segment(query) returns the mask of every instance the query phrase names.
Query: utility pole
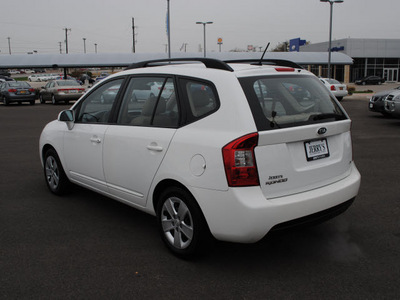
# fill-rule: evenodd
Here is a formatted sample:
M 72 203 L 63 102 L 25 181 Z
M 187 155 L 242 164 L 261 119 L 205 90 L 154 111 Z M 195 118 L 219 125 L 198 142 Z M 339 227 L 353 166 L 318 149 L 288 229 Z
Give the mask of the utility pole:
M 132 24 L 133 40 L 133 45 L 132 50 L 134 54 L 135 52 L 135 29 L 134 22 L 134 18 L 132 18 Z
M 62 54 L 62 42 L 58 42 L 59 44 L 60 54 Z
M 83 38 L 84 46 L 84 54 L 86 54 L 86 38 Z
M 95 48 L 95 52 L 97 55 L 97 43 L 94 44 Z
M 71 30 L 70 28 L 63 28 L 64 31 L 65 29 L 65 36 L 66 50 L 66 54 L 68 54 L 68 31 L 72 31 Z
M 7 36 L 8 41 L 9 51 L 10 56 L 12 54 L 11 52 L 11 48 L 10 39 L 12 38 L 8 37 Z

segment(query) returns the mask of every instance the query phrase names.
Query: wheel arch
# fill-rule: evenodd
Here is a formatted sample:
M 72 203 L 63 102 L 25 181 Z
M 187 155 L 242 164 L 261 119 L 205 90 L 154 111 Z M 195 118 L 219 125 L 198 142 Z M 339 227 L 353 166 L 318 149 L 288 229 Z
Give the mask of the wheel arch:
M 154 189 L 154 191 L 152 195 L 152 202 L 153 208 L 156 213 L 157 209 L 157 205 L 161 194 L 166 188 L 174 186 L 175 187 L 181 188 L 185 190 L 192 195 L 194 199 L 195 199 L 193 195 L 183 184 L 176 180 L 172 179 L 165 179 L 161 181 L 160 181 Z

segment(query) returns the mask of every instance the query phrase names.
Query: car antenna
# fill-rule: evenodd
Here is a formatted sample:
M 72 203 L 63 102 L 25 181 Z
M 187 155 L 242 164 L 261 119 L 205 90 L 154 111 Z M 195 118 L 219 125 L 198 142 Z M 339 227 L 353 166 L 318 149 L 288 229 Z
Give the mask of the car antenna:
M 261 65 L 262 65 L 262 61 L 265 55 L 268 48 L 269 48 L 270 43 L 269 41 L 262 55 L 258 64 Z

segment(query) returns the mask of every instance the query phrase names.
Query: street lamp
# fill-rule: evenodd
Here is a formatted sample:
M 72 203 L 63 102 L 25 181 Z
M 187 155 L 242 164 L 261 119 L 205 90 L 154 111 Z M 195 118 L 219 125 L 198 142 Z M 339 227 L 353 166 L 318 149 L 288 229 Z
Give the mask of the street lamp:
M 332 23 L 333 5 L 335 3 L 342 3 L 345 1 L 341 0 L 320 0 L 320 2 L 328 2 L 330 5 L 330 24 L 329 35 L 329 39 L 328 58 L 328 78 L 331 78 L 331 50 L 332 32 Z
M 209 21 L 207 22 L 196 22 L 196 24 L 201 24 L 203 25 L 204 33 L 204 57 L 206 57 L 206 24 L 213 24 L 213 22 Z
M 86 38 L 83 38 L 84 48 L 84 54 L 86 54 Z

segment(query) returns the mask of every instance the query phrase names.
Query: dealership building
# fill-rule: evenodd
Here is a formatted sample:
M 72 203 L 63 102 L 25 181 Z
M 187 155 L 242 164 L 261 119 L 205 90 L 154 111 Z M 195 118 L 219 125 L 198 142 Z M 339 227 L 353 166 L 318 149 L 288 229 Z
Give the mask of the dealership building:
M 374 75 L 385 78 L 387 82 L 398 82 L 400 79 L 399 73 L 400 69 L 400 39 L 366 39 L 346 38 L 348 39 L 332 40 L 331 45 L 332 53 L 339 52 L 347 55 L 353 59 L 353 64 L 349 65 L 333 65 L 333 77 L 341 81 L 348 82 L 352 82 L 363 77 Z M 328 42 L 314 44 L 302 45 L 298 48 L 300 52 L 326 52 L 329 46 Z M 327 75 L 327 66 L 323 65 L 317 66 L 310 66 L 311 70 L 317 75 L 324 77 Z

